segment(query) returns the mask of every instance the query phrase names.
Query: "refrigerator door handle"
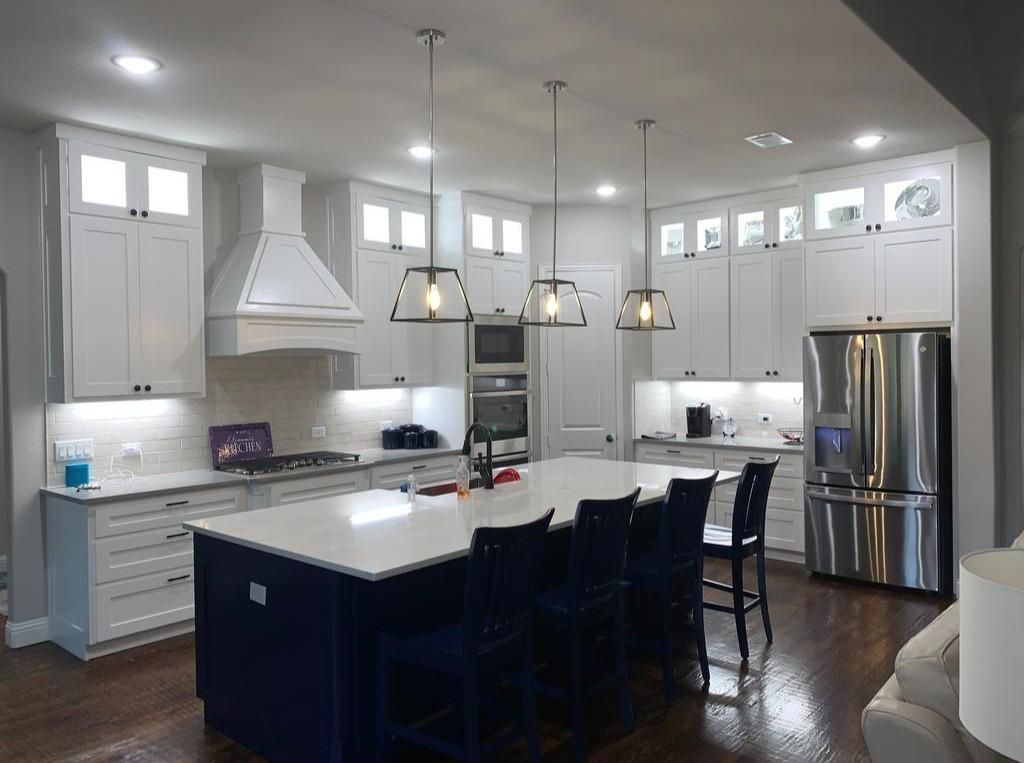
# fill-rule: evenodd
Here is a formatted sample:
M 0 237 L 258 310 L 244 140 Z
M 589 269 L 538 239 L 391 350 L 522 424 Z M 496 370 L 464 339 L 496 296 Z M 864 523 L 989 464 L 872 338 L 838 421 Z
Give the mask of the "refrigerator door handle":
M 859 437 L 859 450 L 860 462 L 858 472 L 861 475 L 867 475 L 866 438 L 865 415 L 865 378 L 866 352 L 863 346 L 860 350 L 860 361 L 858 371 L 858 394 L 859 400 L 857 420 L 857 430 Z
M 868 351 L 869 397 L 868 419 L 870 426 L 866 436 L 865 459 L 865 475 L 873 475 L 876 470 L 875 445 L 876 439 L 876 399 L 875 376 L 875 363 L 874 350 L 869 347 Z
M 854 504 L 866 506 L 877 506 L 895 508 L 913 508 L 919 510 L 926 510 L 935 508 L 935 498 L 931 496 L 920 496 L 913 500 L 904 500 L 892 498 L 877 499 L 857 496 L 853 494 L 833 492 L 821 492 L 813 490 L 806 490 L 805 494 L 808 499 L 843 504 Z

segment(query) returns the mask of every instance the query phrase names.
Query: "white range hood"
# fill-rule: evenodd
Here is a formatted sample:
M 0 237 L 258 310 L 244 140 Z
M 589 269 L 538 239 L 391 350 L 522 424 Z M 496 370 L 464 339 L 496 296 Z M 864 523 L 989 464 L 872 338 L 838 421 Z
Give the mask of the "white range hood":
M 239 172 L 240 198 L 240 231 L 238 241 L 210 287 L 206 301 L 208 356 L 234 356 L 265 352 L 309 351 L 356 353 L 356 327 L 364 321 L 363 315 L 306 241 L 301 224 L 301 189 L 306 173 L 260 164 Z

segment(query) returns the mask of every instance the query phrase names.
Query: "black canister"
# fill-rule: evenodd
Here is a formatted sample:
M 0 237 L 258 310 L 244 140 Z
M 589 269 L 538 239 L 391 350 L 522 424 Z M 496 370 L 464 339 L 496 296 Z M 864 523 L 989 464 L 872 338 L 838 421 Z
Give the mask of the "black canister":
M 382 449 L 389 450 L 400 449 L 404 447 L 404 432 L 399 428 L 386 428 L 381 432 L 382 442 Z
M 426 429 L 420 434 L 419 441 L 419 447 L 429 449 L 438 448 L 438 433 L 436 430 Z
M 419 443 L 420 441 L 420 433 L 413 431 L 407 431 L 404 436 L 404 447 L 407 449 L 416 449 L 420 447 Z

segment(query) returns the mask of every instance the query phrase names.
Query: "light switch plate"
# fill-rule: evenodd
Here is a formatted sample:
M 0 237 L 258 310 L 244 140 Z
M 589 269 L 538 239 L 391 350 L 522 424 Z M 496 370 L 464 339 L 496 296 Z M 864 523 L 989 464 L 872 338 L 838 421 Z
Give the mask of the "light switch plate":
M 129 442 L 127 443 L 122 443 L 120 453 L 121 456 L 142 456 L 142 442 Z
M 266 606 L 266 597 L 267 591 L 266 586 L 251 581 L 249 588 L 249 600 L 262 606 Z
M 315 439 L 326 438 L 326 426 L 321 425 L 311 427 L 311 437 Z
M 56 462 L 66 462 L 87 460 L 91 460 L 94 455 L 94 440 L 91 438 L 83 439 L 59 441 L 54 441 L 54 457 Z

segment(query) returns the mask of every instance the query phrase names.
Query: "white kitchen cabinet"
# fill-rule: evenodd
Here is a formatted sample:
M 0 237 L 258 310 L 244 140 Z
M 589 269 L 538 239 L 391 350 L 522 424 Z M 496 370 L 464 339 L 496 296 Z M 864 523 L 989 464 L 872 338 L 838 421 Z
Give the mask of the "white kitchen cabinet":
M 305 501 L 360 492 L 369 489 L 369 469 L 361 468 L 314 476 L 270 481 L 268 486 L 269 506 L 274 507 Z
M 192 533 L 181 526 L 184 522 L 242 511 L 247 507 L 244 483 L 193 489 L 150 496 L 122 498 L 95 506 L 85 505 L 57 496 L 44 494 L 50 639 L 79 658 L 86 660 L 192 630 L 194 587 Z
M 388 386 L 432 383 L 434 376 L 434 333 L 431 326 L 390 321 L 394 301 L 407 268 L 427 264 L 422 257 L 414 258 L 387 251 L 357 251 L 355 302 L 364 315 L 364 322 L 357 330 L 357 340 L 361 351 L 357 362 L 360 386 Z
M 480 315 L 499 314 L 518 315 L 524 303 L 529 285 L 527 266 L 525 262 L 492 256 L 467 256 L 463 267 L 465 280 L 464 285 L 473 312 Z
M 68 144 L 68 187 L 70 212 L 200 228 L 202 219 L 202 166 L 194 162 L 138 152 L 110 145 L 71 140 Z
M 808 327 L 868 326 L 951 322 L 953 313 L 952 274 L 952 229 L 948 227 L 916 230 L 810 243 L 806 249 L 806 275 L 807 323 Z
M 427 253 L 429 208 L 427 202 L 417 203 L 397 194 L 390 196 L 359 192 L 355 196 L 354 214 L 358 250 L 392 251 L 415 255 Z
M 202 233 L 202 152 L 57 124 L 37 136 L 34 145 L 39 172 L 40 226 L 46 297 L 44 329 L 46 344 L 46 390 L 48 403 L 113 398 L 159 396 L 202 396 L 205 392 L 204 305 Z
M 944 161 L 843 177 L 835 177 L 805 185 L 805 204 L 810 216 L 808 238 L 815 239 L 884 233 L 903 230 L 946 226 L 952 223 L 952 167 L 951 162 Z
M 374 489 L 398 489 L 412 474 L 420 485 L 452 481 L 458 464 L 458 456 L 449 454 L 440 456 L 431 455 L 428 449 L 421 458 L 406 460 L 395 463 L 383 462 L 375 463 L 371 469 L 370 486 Z
M 802 252 L 789 250 L 768 252 L 731 259 L 731 370 L 733 379 L 800 380 L 802 375 L 802 339 L 804 327 Z
M 467 195 L 464 207 L 464 254 L 486 257 L 492 256 L 509 260 L 529 262 L 529 208 L 522 205 L 495 199 Z
M 696 211 L 681 207 L 654 210 L 650 214 L 650 224 L 651 248 L 654 253 L 654 263 L 666 263 L 679 259 L 694 259 L 727 254 L 729 250 L 729 218 L 727 209 L 714 207 Z
M 766 250 L 799 247 L 804 241 L 803 204 L 798 194 L 760 201 L 733 207 L 728 211 L 733 223 L 731 254 L 737 254 L 760 252 Z
M 701 379 L 729 379 L 729 260 L 724 258 L 660 264 L 653 269 L 654 286 L 665 291 L 676 326 L 676 330 L 655 332 L 653 339 L 654 377 L 660 379 L 696 378 Z
M 709 469 L 714 469 L 714 454 L 712 449 L 705 446 L 694 446 L 688 447 L 669 443 L 643 442 L 635 445 L 635 462 L 640 463 L 647 463 L 696 468 Z

